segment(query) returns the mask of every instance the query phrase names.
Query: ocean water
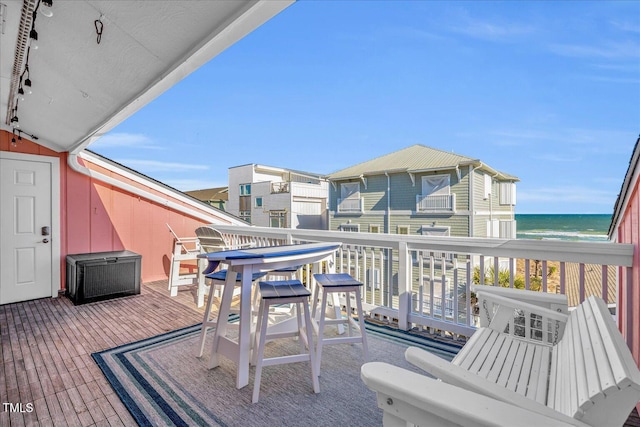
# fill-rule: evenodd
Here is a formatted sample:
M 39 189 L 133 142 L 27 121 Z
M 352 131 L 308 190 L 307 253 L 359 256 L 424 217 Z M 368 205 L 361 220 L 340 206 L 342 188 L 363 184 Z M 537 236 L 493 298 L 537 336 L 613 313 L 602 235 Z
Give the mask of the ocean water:
M 545 239 L 560 240 L 583 241 L 608 241 L 607 235 L 612 216 L 608 214 L 516 214 L 515 218 L 517 222 L 517 238 L 522 239 Z

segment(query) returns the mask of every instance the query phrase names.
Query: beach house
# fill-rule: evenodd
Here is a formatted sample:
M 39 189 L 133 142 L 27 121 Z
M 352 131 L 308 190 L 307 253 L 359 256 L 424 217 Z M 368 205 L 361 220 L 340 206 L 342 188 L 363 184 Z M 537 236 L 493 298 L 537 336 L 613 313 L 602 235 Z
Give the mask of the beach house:
M 517 177 L 494 169 L 480 160 L 423 145 L 414 145 L 338 171 L 328 175 L 330 185 L 330 230 L 416 235 L 515 238 L 516 234 L 515 210 Z
M 228 193 L 227 211 L 254 225 L 281 228 L 326 229 L 328 186 L 327 180 L 319 174 L 257 164 L 249 164 L 229 168 L 228 173 L 229 188 Z

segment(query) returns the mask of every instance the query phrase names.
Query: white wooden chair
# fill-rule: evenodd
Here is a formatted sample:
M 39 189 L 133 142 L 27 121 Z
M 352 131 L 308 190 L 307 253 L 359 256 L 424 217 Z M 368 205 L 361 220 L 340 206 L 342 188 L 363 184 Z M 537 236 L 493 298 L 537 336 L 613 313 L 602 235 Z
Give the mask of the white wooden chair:
M 185 285 L 193 285 L 198 278 L 198 274 L 197 255 L 201 253 L 199 242 L 197 237 L 179 237 L 167 222 L 167 226 L 174 239 L 170 263 L 170 268 L 168 280 L 168 288 L 171 296 L 176 296 L 178 291 L 178 287 Z M 188 273 L 182 273 L 181 266 L 184 262 L 189 262 Z
M 485 326 L 480 327 L 451 362 L 417 348 L 406 349 L 405 358 L 441 381 L 384 363 L 374 362 L 363 365 L 361 375 L 366 385 L 377 393 L 378 404 L 384 411 L 385 426 L 426 425 L 503 425 L 507 426 L 532 425 L 621 426 L 640 399 L 640 373 L 604 302 L 599 298 L 591 296 L 568 314 L 564 314 L 562 304 L 554 310 L 546 307 L 559 301 L 525 302 L 507 297 L 523 291 L 486 290 L 476 289 Z M 532 295 L 520 294 L 525 299 Z
M 226 250 L 230 250 L 253 246 L 252 242 L 238 245 L 231 245 L 218 230 L 210 226 L 203 226 L 197 228 L 195 232 L 198 239 L 200 249 L 200 253 L 206 253 Z M 204 276 L 199 273 L 197 284 L 198 284 L 197 297 L 197 306 L 202 307 L 205 303 L 205 297 L 207 284 Z M 210 285 L 209 292 L 213 292 L 216 297 L 221 297 L 219 291 L 225 282 L 225 278 L 219 279 L 209 279 Z M 205 260 L 201 260 L 199 272 L 203 271 L 207 264 Z

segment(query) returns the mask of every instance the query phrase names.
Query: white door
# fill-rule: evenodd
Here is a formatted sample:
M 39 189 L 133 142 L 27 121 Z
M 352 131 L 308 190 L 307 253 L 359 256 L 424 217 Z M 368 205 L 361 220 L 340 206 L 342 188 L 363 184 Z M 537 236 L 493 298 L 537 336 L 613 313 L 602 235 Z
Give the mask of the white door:
M 54 296 L 59 285 L 59 266 L 54 264 L 54 254 L 59 253 L 59 243 L 52 244 L 52 240 L 59 237 L 53 233 L 58 229 L 57 223 L 59 215 L 54 213 L 53 207 L 60 205 L 52 199 L 60 192 L 54 190 L 59 180 L 57 164 L 49 158 L 44 161 L 9 158 L 0 158 L 0 304 L 15 302 Z M 45 156 L 32 156 L 37 159 Z

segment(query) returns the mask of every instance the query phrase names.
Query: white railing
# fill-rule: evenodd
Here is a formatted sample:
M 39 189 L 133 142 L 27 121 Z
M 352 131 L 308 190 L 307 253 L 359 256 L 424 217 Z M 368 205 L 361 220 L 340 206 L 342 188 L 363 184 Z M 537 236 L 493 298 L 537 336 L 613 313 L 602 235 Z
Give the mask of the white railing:
M 290 192 L 289 186 L 289 182 L 274 182 L 272 183 L 271 184 L 271 194 L 286 193 Z
M 455 194 L 450 194 L 448 195 L 416 195 L 416 212 L 455 212 Z
M 476 328 L 475 296 L 471 290 L 473 284 L 517 287 L 544 292 L 567 293 L 570 305 L 576 305 L 593 292 L 609 303 L 615 303 L 615 276 L 618 268 L 631 268 L 633 257 L 633 245 L 602 242 L 573 242 L 515 239 L 495 239 L 405 235 L 293 229 L 220 225 L 212 225 L 234 244 L 253 244 L 259 246 L 321 241 L 340 241 L 344 244 L 337 253 L 333 264 L 325 267 L 350 274 L 364 284 L 363 305 L 370 315 L 397 323 L 399 328 L 407 329 L 414 325 L 463 336 L 470 336 Z M 303 276 L 312 287 L 311 271 L 308 267 Z
M 359 213 L 363 212 L 363 198 L 349 198 L 345 199 L 337 199 L 337 213 Z

